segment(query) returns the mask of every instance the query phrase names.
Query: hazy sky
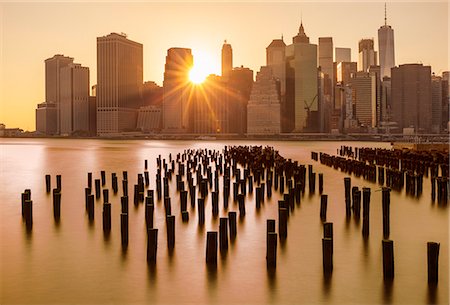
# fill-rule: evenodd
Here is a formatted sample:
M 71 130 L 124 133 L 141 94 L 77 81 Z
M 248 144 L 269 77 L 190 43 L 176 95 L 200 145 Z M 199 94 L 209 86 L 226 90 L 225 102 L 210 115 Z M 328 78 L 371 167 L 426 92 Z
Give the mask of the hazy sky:
M 0 122 L 10 127 L 20 127 L 26 130 L 35 130 L 35 112 L 36 104 L 44 101 L 44 60 L 58 53 L 74 57 L 74 61 L 90 68 L 91 85 L 96 84 L 96 37 L 106 35 L 112 32 L 125 32 L 130 39 L 144 44 L 144 81 L 152 80 L 162 85 L 165 56 L 169 47 L 192 47 L 195 62 L 200 57 L 210 59 L 210 73 L 220 74 L 220 59 L 221 47 L 225 38 L 233 47 L 233 66 L 245 65 L 257 72 L 260 66 L 265 65 L 265 49 L 274 38 L 279 38 L 283 33 L 285 42 L 289 45 L 298 31 L 301 15 L 306 32 L 312 43 L 318 43 L 318 37 L 332 36 L 335 47 L 352 47 L 352 61 L 357 61 L 357 45 L 360 38 L 375 38 L 377 51 L 377 30 L 384 22 L 384 2 L 333 2 L 162 2 L 100 2 L 96 3 L 80 2 L 30 2 L 26 3 L 0 2 Z M 448 69 L 448 18 L 449 8 L 447 2 L 397 2 L 387 2 L 388 22 L 395 31 L 395 42 L 396 64 L 409 63 L 422 63 L 430 66 L 437 75 Z

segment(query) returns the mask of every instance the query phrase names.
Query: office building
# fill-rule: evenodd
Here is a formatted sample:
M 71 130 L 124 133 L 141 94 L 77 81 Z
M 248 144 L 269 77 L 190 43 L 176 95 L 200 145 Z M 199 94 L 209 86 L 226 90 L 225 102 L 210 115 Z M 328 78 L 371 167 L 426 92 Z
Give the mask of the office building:
M 334 62 L 338 63 L 341 62 L 351 62 L 351 48 L 347 48 L 337 47 L 335 49 L 335 58 Z
M 240 67 L 235 67 L 231 72 L 229 83 L 229 90 L 234 91 L 235 98 L 231 99 L 230 106 L 230 112 L 229 123 L 230 133 L 236 133 L 242 135 L 247 132 L 247 104 L 250 98 L 253 82 L 253 70 L 242 66 Z
M 279 134 L 281 130 L 281 122 L 280 118 L 281 106 L 280 82 L 274 76 L 270 67 L 263 66 L 256 76 L 256 80 L 253 85 L 249 101 L 247 107 L 247 113 L 248 117 L 247 122 L 247 134 Z
M 163 86 L 163 132 L 168 133 L 186 133 L 189 127 L 190 99 L 192 96 L 192 85 L 189 80 L 189 72 L 193 65 L 193 57 L 190 49 L 184 48 L 170 48 L 167 53 L 165 66 Z
M 75 132 L 86 134 L 89 132 L 89 92 L 90 88 L 89 83 L 89 68 L 76 64 L 72 63 L 60 69 L 60 134 L 65 135 L 71 135 Z
M 450 72 L 445 70 L 442 74 L 442 121 L 441 128 L 448 131 L 449 129 L 449 121 L 450 115 L 449 111 L 450 99 Z
M 52 57 L 45 60 L 45 101 L 51 103 L 55 103 L 56 107 L 56 116 L 57 114 L 56 123 L 56 134 L 60 134 L 61 119 L 60 117 L 61 113 L 60 104 L 60 69 L 72 63 L 74 59 L 63 55 L 57 54 Z
M 433 74 L 431 78 L 432 97 L 431 114 L 432 120 L 431 131 L 434 133 L 439 133 L 441 129 L 442 123 L 442 111 L 443 99 L 442 101 L 443 95 L 443 82 L 442 77 L 436 76 Z
M 381 72 L 380 76 L 382 80 L 385 77 L 391 77 L 391 68 L 395 67 L 394 37 L 394 31 L 391 26 L 387 25 L 386 4 L 385 5 L 385 16 L 384 21 L 385 21 L 384 25 L 379 28 L 378 31 L 379 58 L 379 61 Z
M 287 119 L 284 115 L 286 112 L 285 108 L 286 106 L 286 58 L 285 53 L 286 45 L 283 40 L 283 36 L 281 39 L 274 39 L 269 45 L 266 49 L 266 64 L 271 70 L 274 78 L 279 81 L 280 91 L 280 99 L 281 115 L 280 119 L 281 121 L 281 126 L 285 126 L 288 124 Z
M 317 51 L 317 45 L 309 43 L 309 38 L 305 33 L 302 22 L 298 34 L 293 39 L 293 44 L 286 46 L 286 61 L 287 65 L 286 76 L 286 104 L 284 116 L 287 118 L 288 126 L 284 126 L 283 131 L 303 132 L 309 130 L 311 126 L 315 125 L 319 122 L 314 122 L 314 112 L 318 112 L 319 108 L 318 97 Z
M 160 106 L 161 108 L 163 101 L 163 92 L 164 92 L 163 88 L 152 81 L 148 81 L 143 83 L 143 106 Z
M 226 82 L 229 80 L 232 69 L 233 61 L 232 48 L 230 44 L 229 45 L 225 39 L 223 46 L 222 47 L 222 57 L 221 55 L 222 63 L 222 76 Z
M 355 62 L 339 62 L 337 65 L 337 82 L 339 82 L 345 84 L 349 84 L 351 78 L 357 71 L 357 63 Z
M 109 35 L 97 38 L 97 134 L 106 136 L 118 134 L 122 132 L 135 130 L 136 126 L 137 112 L 142 103 L 143 67 L 143 45 L 128 39 L 125 34 L 110 33 Z
M 162 125 L 162 106 L 148 105 L 150 106 L 144 106 L 140 108 L 138 112 L 137 123 L 137 129 L 147 133 L 150 132 L 157 132 L 161 131 Z
M 44 102 L 37 105 L 36 113 L 36 131 L 44 135 L 53 135 L 57 134 L 57 107 L 56 103 L 52 102 Z
M 431 67 L 420 64 L 405 64 L 391 69 L 391 96 L 392 120 L 398 123 L 400 129 L 412 127 L 415 129 L 415 132 L 427 132 L 431 131 L 432 119 L 432 101 L 431 78 Z
M 377 125 L 377 76 L 375 72 L 357 72 L 355 76 L 351 80 L 351 87 L 353 91 L 353 96 L 355 107 L 355 116 L 361 126 L 368 128 L 375 128 Z
M 358 67 L 358 71 L 368 72 L 370 66 L 375 65 L 377 65 L 377 52 L 374 51 L 374 40 L 372 39 L 363 39 L 359 41 L 358 49 L 359 49 Z

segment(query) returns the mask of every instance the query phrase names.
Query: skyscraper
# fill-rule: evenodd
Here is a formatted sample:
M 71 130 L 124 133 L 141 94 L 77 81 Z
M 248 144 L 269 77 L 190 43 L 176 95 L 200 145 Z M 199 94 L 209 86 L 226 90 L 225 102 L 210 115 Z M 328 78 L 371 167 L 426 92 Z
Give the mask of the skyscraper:
M 287 64 L 286 79 L 286 106 L 284 116 L 288 117 L 289 125 L 284 128 L 284 131 L 288 131 L 302 132 L 308 129 L 312 123 L 313 113 L 319 111 L 318 100 L 318 84 L 317 61 L 317 45 L 309 43 L 309 38 L 305 33 L 303 25 L 301 22 L 298 34 L 293 39 L 293 44 L 286 46 L 286 60 Z
M 56 109 L 56 134 L 60 134 L 60 128 L 61 124 L 60 111 L 60 69 L 72 63 L 74 59 L 63 55 L 57 54 L 52 57 L 45 60 L 45 101 L 51 103 L 55 103 Z
M 385 24 L 378 29 L 378 34 L 379 56 L 379 61 L 381 70 L 381 74 L 380 76 L 382 80 L 386 76 L 391 77 L 391 68 L 395 67 L 394 39 L 394 31 L 391 26 L 387 25 L 386 4 L 385 5 Z
M 97 38 L 97 131 L 98 135 L 110 135 L 129 130 L 134 130 L 136 126 L 137 112 L 142 102 L 143 68 L 143 45 L 139 43 L 129 40 L 125 34 L 110 33 L 109 35 Z
M 405 64 L 391 69 L 391 94 L 392 120 L 398 123 L 400 130 L 410 127 L 414 127 L 416 132 L 430 131 L 432 123 L 432 112 L 431 67 L 420 64 Z
M 222 47 L 222 76 L 226 82 L 227 80 L 228 82 L 232 68 L 233 62 L 232 49 L 231 45 L 227 43 L 226 39 Z
M 266 65 L 271 68 L 272 74 L 275 79 L 279 80 L 280 91 L 281 115 L 280 119 L 281 121 L 281 126 L 286 126 L 287 122 L 287 118 L 284 114 L 286 113 L 285 109 L 286 105 L 286 58 L 285 53 L 286 45 L 283 40 L 283 36 L 281 39 L 274 39 L 266 49 Z
M 351 62 L 351 48 L 347 48 L 337 47 L 335 49 L 335 61 L 336 63 L 343 62 Z
M 374 51 L 374 40 L 372 39 L 363 39 L 359 41 L 359 48 L 358 71 L 368 72 L 369 67 L 373 65 L 377 65 L 377 52 Z
M 374 128 L 377 124 L 377 78 L 376 73 L 372 72 L 357 72 L 355 76 L 351 80 L 351 87 L 353 91 L 353 95 L 356 113 L 356 118 L 362 126 L 369 128 Z
M 260 72 L 257 73 L 256 80 L 252 88 L 250 99 L 247 108 L 247 134 L 279 134 L 281 129 L 280 112 L 280 87 L 279 89 L 280 82 L 273 76 L 271 68 L 266 66 L 262 66 Z
M 89 132 L 89 92 L 90 88 L 89 83 L 89 68 L 83 67 L 79 64 L 74 64 L 72 63 L 60 69 L 60 133 L 70 135 L 76 131 Z
M 439 133 L 440 131 L 442 119 L 442 111 L 443 83 L 442 77 L 438 76 L 432 75 L 431 81 L 432 91 L 432 107 L 431 105 L 432 124 L 431 128 L 433 133 Z
M 44 102 L 37 105 L 36 114 L 36 131 L 44 135 L 55 135 L 57 131 L 57 112 L 56 103 L 52 102 Z
M 192 85 L 189 80 L 189 72 L 193 65 L 193 57 L 190 49 L 184 48 L 170 48 L 167 53 L 165 67 L 163 86 L 163 126 L 164 132 L 171 133 L 184 133 L 188 131 L 189 126 L 190 100 L 192 97 L 191 91 Z

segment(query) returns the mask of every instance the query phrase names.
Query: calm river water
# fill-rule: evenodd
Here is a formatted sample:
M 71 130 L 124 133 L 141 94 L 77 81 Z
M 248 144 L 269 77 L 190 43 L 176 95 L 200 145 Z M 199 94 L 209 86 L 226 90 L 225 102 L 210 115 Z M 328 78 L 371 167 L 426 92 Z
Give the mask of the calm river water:
M 352 176 L 352 185 L 372 188 L 369 239 L 365 243 L 361 235 L 362 222 L 346 221 L 345 213 L 343 173 L 321 165 L 310 158 L 310 151 L 321 151 L 334 154 L 340 145 L 390 147 L 389 143 L 339 142 L 216 141 L 122 141 L 55 139 L 0 139 L 0 252 L 0 270 L 1 304 L 326 304 L 424 304 L 431 303 L 448 304 L 448 239 L 448 209 L 431 202 L 429 179 L 425 179 L 423 194 L 420 199 L 413 199 L 404 193 L 391 192 L 391 238 L 394 242 L 395 278 L 392 285 L 383 284 L 382 259 L 382 215 L 380 186 Z M 322 269 L 322 223 L 319 216 L 321 195 L 305 195 L 300 206 L 289 219 L 287 242 L 278 248 L 278 264 L 274 275 L 268 274 L 266 267 L 266 218 L 277 218 L 278 191 L 256 212 L 254 206 L 254 196 L 247 198 L 246 218 L 238 223 L 236 240 L 224 258 L 220 256 L 216 273 L 208 271 L 205 262 L 206 231 L 219 229 L 219 220 L 211 218 L 211 195 L 206 204 L 206 221 L 204 229 L 199 229 L 196 212 L 188 206 L 191 221 L 184 224 L 181 220 L 174 178 L 171 185 L 172 210 L 176 218 L 176 241 L 174 254 L 168 255 L 163 203 L 155 202 L 155 227 L 159 228 L 157 267 L 149 270 L 146 261 L 146 234 L 143 204 L 135 208 L 131 198 L 129 217 L 129 245 L 126 253 L 122 253 L 120 238 L 120 186 L 118 195 L 109 194 L 112 205 L 112 228 L 110 240 L 104 240 L 101 217 L 102 205 L 100 200 L 96 201 L 94 225 L 90 226 L 85 212 L 84 189 L 87 184 L 87 173 L 92 171 L 95 179 L 99 179 L 101 170 L 107 170 L 107 187 L 111 189 L 111 173 L 116 171 L 121 185 L 122 170 L 128 171 L 130 195 L 138 173 L 144 172 L 144 160 L 149 159 L 150 188 L 155 188 L 156 156 L 168 157 L 189 148 L 204 148 L 222 150 L 225 145 L 241 145 L 272 145 L 284 156 L 314 166 L 314 171 L 324 173 L 324 193 L 328 195 L 327 221 L 334 222 L 334 269 L 331 279 L 324 280 Z M 427 282 L 427 241 L 440 242 L 439 283 L 435 289 L 429 289 Z M 45 192 L 45 174 L 52 174 L 52 189 L 56 184 L 55 174 L 62 174 L 62 203 L 60 225 L 54 223 L 51 196 Z M 21 216 L 21 192 L 31 188 L 33 204 L 33 231 L 27 235 Z M 220 194 L 220 216 L 225 215 Z M 238 210 L 237 205 L 230 202 L 229 210 Z

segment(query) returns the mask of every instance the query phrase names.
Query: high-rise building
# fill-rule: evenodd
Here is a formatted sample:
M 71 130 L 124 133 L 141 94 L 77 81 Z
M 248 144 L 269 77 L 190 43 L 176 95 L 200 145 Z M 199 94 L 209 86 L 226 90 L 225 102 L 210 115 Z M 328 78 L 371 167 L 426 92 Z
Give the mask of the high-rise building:
M 418 132 L 430 132 L 432 123 L 432 101 L 431 78 L 431 67 L 420 64 L 405 64 L 391 69 L 391 92 L 392 120 L 398 123 L 400 129 L 412 127 Z
M 189 72 L 193 65 L 193 57 L 190 49 L 184 48 L 170 48 L 167 53 L 165 67 L 163 86 L 164 90 L 163 97 L 163 130 L 167 133 L 183 133 L 187 132 L 189 127 L 190 101 L 192 97 L 192 85 L 189 80 Z
M 53 135 L 57 134 L 57 108 L 56 103 L 52 102 L 44 102 L 37 105 L 36 114 L 36 131 L 44 135 Z
M 318 60 L 320 68 L 321 66 L 321 71 L 326 75 L 324 78 L 324 83 L 323 92 L 326 97 L 328 94 L 330 101 L 333 95 L 333 88 L 334 84 L 333 79 L 334 74 L 333 57 L 333 44 L 332 37 L 319 37 L 318 56 Z
M 443 82 L 442 77 L 436 76 L 433 74 L 431 78 L 432 98 L 431 114 L 432 118 L 432 124 L 431 129 L 433 133 L 439 133 L 441 128 L 442 122 L 442 108 L 443 102 L 442 104 L 443 90 Z
M 162 106 L 148 105 L 140 108 L 138 112 L 137 124 L 137 128 L 144 132 L 157 132 L 161 130 L 162 126 L 162 114 L 161 112 Z
M 335 50 L 335 60 L 333 60 L 337 63 L 342 62 L 351 62 L 351 48 L 346 48 L 336 47 Z
M 373 65 L 377 65 L 377 52 L 374 51 L 374 40 L 372 39 L 363 39 L 359 41 L 359 52 L 358 67 L 358 71 L 368 72 L 369 67 Z
M 223 46 L 222 47 L 222 76 L 226 82 L 227 80 L 228 82 L 232 69 L 233 61 L 232 48 L 230 44 L 229 45 L 225 39 Z
M 280 113 L 281 109 L 280 98 L 280 84 L 279 80 L 275 78 L 270 67 L 263 66 L 256 76 L 256 80 L 253 85 L 249 101 L 247 107 L 247 125 L 247 134 L 279 134 L 281 130 L 281 126 Z
M 246 133 L 247 129 L 247 104 L 250 98 L 253 82 L 253 70 L 242 66 L 240 67 L 235 67 L 231 72 L 229 83 L 229 89 L 235 92 L 234 94 L 235 98 L 231 99 L 230 104 L 230 112 L 229 123 L 230 133 L 237 133 L 241 135 Z
M 349 84 L 351 78 L 357 71 L 357 63 L 355 62 L 341 62 L 337 64 L 337 82 L 340 82 L 344 84 Z
M 60 134 L 69 135 L 75 132 L 83 132 L 87 133 L 89 130 L 89 92 L 90 88 L 89 83 L 89 68 L 76 64 L 72 63 L 60 69 Z
M 286 58 L 285 53 L 286 45 L 283 40 L 283 36 L 281 39 L 274 39 L 266 49 L 266 65 L 271 69 L 273 77 L 279 81 L 280 91 L 281 122 L 281 126 L 286 126 L 287 122 L 286 123 L 287 118 L 283 115 L 287 112 L 285 111 L 286 103 L 285 97 L 286 93 Z
M 391 68 L 395 67 L 394 39 L 394 30 L 387 24 L 386 7 L 385 3 L 385 24 L 378 29 L 378 34 L 379 56 L 379 62 L 381 70 L 381 78 L 382 80 L 385 76 L 390 77 L 391 75 Z
M 375 72 L 357 72 L 355 76 L 351 80 L 351 87 L 353 91 L 353 95 L 355 107 L 355 112 L 356 118 L 361 125 L 367 128 L 375 128 L 377 125 L 377 76 Z
M 60 69 L 72 63 L 74 59 L 63 55 L 57 54 L 52 57 L 45 60 L 45 101 L 51 103 L 55 103 L 56 107 L 56 134 L 60 133 L 61 118 L 60 117 Z
M 286 60 L 287 64 L 286 77 L 286 104 L 284 117 L 288 118 L 289 126 L 284 126 L 283 131 L 288 132 L 292 131 L 299 132 L 303 132 L 308 130 L 310 126 L 316 125 L 317 122 L 313 122 L 314 112 L 317 113 L 319 109 L 318 96 L 317 48 L 317 45 L 309 43 L 309 38 L 305 33 L 302 22 L 298 34 L 293 39 L 293 44 L 286 46 Z
M 450 72 L 445 70 L 442 74 L 442 121 L 441 128 L 445 130 L 449 130 L 449 125 L 450 115 L 449 111 L 450 101 Z
M 98 135 L 112 135 L 136 129 L 137 112 L 142 103 L 143 67 L 143 45 L 128 39 L 125 34 L 110 33 L 109 35 L 97 38 L 97 131 Z

